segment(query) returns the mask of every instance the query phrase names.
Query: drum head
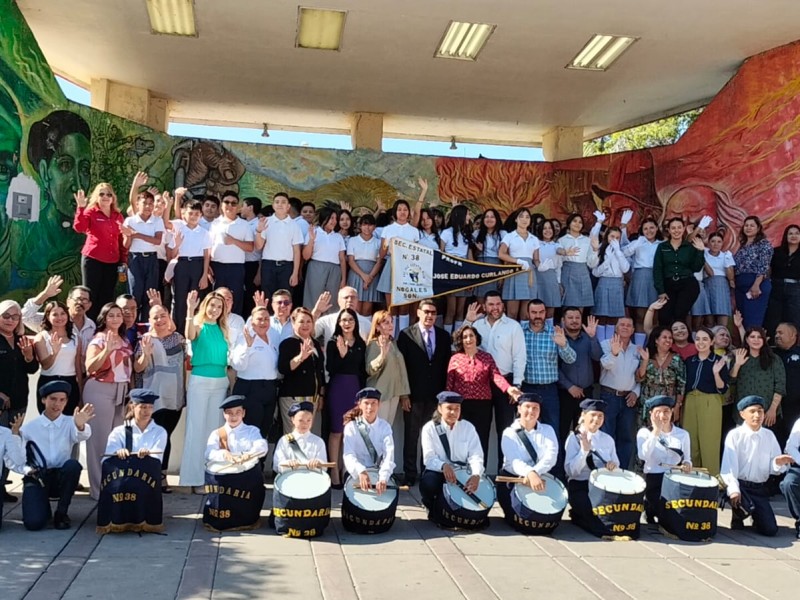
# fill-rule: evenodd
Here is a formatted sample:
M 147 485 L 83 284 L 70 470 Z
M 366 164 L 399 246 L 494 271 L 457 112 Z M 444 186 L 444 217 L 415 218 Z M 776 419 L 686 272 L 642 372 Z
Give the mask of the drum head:
M 627 495 L 645 492 L 646 484 L 644 479 L 634 472 L 622 469 L 615 469 L 613 472 L 603 468 L 592 471 L 590 475 L 590 483 L 600 489 L 613 493 Z
M 486 510 L 471 498 L 460 488 L 456 485 L 452 484 L 444 484 L 447 490 L 451 501 L 455 504 L 467 510 L 477 512 Z M 496 491 L 494 485 L 486 477 L 481 477 L 478 487 L 474 495 L 478 497 L 487 507 L 491 507 L 494 503 L 496 498 Z M 456 477 L 459 482 L 465 485 L 471 475 L 467 469 L 456 469 Z
M 316 498 L 322 495 L 330 488 L 331 484 L 330 478 L 327 473 L 304 469 L 283 472 L 275 479 L 274 486 L 281 494 L 290 498 L 301 499 L 307 499 Z
M 242 463 L 233 463 L 226 461 L 206 461 L 206 471 L 215 474 L 228 474 L 241 473 L 249 470 L 259 463 L 259 457 L 254 457 Z
M 707 473 L 696 471 L 692 471 L 688 473 L 684 473 L 676 469 L 665 474 L 665 477 L 679 484 L 695 487 L 708 488 L 717 488 L 719 485 L 718 479 L 712 477 Z
M 514 488 L 514 493 L 523 505 L 539 514 L 546 515 L 562 513 L 568 504 L 568 496 L 566 488 L 560 481 L 549 474 L 545 474 L 541 476 L 545 483 L 545 490 L 541 492 L 535 491 L 527 485 L 520 484 L 516 484 Z
M 368 491 L 364 491 L 357 487 L 359 479 L 349 478 L 343 492 L 353 504 L 369 512 L 378 512 L 383 510 L 392 505 L 397 497 L 398 489 L 388 489 L 379 496 L 374 490 Z M 379 473 L 377 469 L 367 469 L 372 485 L 376 484 L 379 480 Z M 393 483 L 390 478 L 389 484 Z

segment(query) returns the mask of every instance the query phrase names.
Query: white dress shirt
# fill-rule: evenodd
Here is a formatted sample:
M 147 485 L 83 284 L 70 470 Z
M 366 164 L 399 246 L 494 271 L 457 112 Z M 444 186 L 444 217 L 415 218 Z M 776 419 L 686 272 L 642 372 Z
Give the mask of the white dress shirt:
M 774 433 L 769 429 L 762 427 L 757 431 L 753 431 L 749 426 L 743 424 L 738 426 L 728 433 L 725 440 L 720 474 L 727 487 L 728 496 L 740 493 L 739 480 L 755 483 L 765 483 L 771 474 L 778 474 L 787 470 L 788 465 L 778 466 L 774 459 L 782 453 Z
M 627 349 L 622 349 L 616 358 L 611 351 L 611 340 L 605 340 L 601 342 L 602 352 L 601 363 L 600 384 L 618 391 L 634 391 L 638 396 L 640 392 L 640 384 L 636 382 L 635 374 L 640 365 L 640 358 L 636 344 L 629 342 Z
M 518 387 L 524 380 L 526 361 L 526 349 L 524 335 L 521 326 L 518 321 L 511 319 L 504 314 L 491 325 L 486 318 L 480 318 L 472 324 L 481 337 L 481 349 L 489 353 L 493 358 L 500 372 L 504 375 L 513 374 L 512 383 Z
M 713 256 L 708 249 L 705 249 L 704 254 L 706 264 L 712 269 L 714 276 L 726 276 L 726 269 L 735 266 L 735 261 L 730 251 L 721 251 L 717 256 Z
M 223 215 L 219 217 L 213 222 L 209 231 L 212 241 L 211 258 L 217 262 L 231 264 L 241 264 L 245 262 L 247 252 L 234 244 L 225 244 L 225 238 L 226 234 L 242 242 L 252 242 L 254 238 L 250 224 L 245 220 L 238 218 L 231 220 Z
M 129 217 L 124 220 L 124 225 L 131 228 L 138 233 L 151 237 L 155 236 L 159 232 L 163 234 L 165 230 L 164 224 L 162 219 L 153 215 L 145 222 L 138 213 L 134 215 Z M 134 238 L 129 249 L 129 253 L 154 253 L 158 251 L 159 245 L 153 244 L 137 238 Z
M 672 430 L 659 436 L 654 435 L 654 432 L 644 427 L 640 429 L 637 435 L 637 450 L 639 459 L 644 461 L 644 474 L 669 472 L 669 468 L 661 465 L 680 465 L 685 462 L 691 464 L 691 456 L 690 437 L 687 431 L 673 424 Z M 680 450 L 682 455 L 670 449 L 671 448 Z
M 533 260 L 533 254 L 540 246 L 539 239 L 531 233 L 528 234 L 527 238 L 523 239 L 516 230 L 506 234 L 502 239 L 501 243 L 507 246 L 509 255 L 514 258 L 523 258 Z
M 203 257 L 205 250 L 211 249 L 212 245 L 212 241 L 208 231 L 200 225 L 192 229 L 183 221 L 178 220 L 173 222 L 175 229 L 174 234 L 181 233 L 183 240 L 178 252 L 178 257 Z M 171 248 L 176 247 L 174 238 L 170 245 Z
M 535 428 L 525 432 L 518 418 L 513 423 L 503 431 L 501 442 L 501 446 L 504 457 L 502 469 L 525 478 L 531 471 L 535 471 L 539 476 L 549 472 L 556 462 L 558 451 L 557 437 L 552 427 L 539 421 Z M 519 437 L 518 431 L 523 431 L 536 452 L 538 461 L 534 463 L 532 458 L 523 444 Z
M 587 463 L 587 458 L 591 452 L 583 450 L 580 441 L 575 433 L 571 432 L 568 436 L 565 445 L 565 470 L 568 480 L 588 481 L 591 470 Z M 616 446 L 614 438 L 599 429 L 596 433 L 587 433 L 591 450 L 604 460 L 619 465 L 619 461 L 616 451 Z M 597 456 L 593 456 L 593 461 L 596 468 L 604 468 L 606 464 L 599 464 L 600 460 Z M 585 431 L 581 425 L 579 431 Z
M 397 237 L 413 243 L 419 242 L 420 236 L 420 232 L 418 228 L 408 223 L 403 224 L 395 223 L 391 223 L 391 224 L 382 229 L 380 233 L 381 240 L 387 240 L 388 256 L 391 252 L 391 239 Z
M 621 244 L 623 255 L 629 258 L 633 256 L 632 265 L 633 269 L 645 268 L 649 269 L 653 269 L 654 257 L 657 249 L 662 240 L 657 240 L 649 241 L 644 235 L 640 236 L 632 242 L 628 241 L 626 230 L 623 230 Z
M 294 430 L 292 434 L 301 450 L 309 460 L 317 458 L 322 462 L 327 462 L 327 452 L 325 444 L 321 438 L 310 432 L 301 434 Z M 273 457 L 273 472 L 280 473 L 291 470 L 291 467 L 281 467 L 280 464 L 289 462 L 295 460 L 300 460 L 295 455 L 289 442 L 286 435 L 283 435 L 276 445 Z
M 258 250 L 254 243 L 253 251 L 247 252 L 245 254 L 245 262 L 257 262 L 261 260 L 262 256 L 262 250 Z M 256 236 L 259 235 L 256 228 L 259 222 L 258 216 L 253 218 L 249 220 L 245 220 L 250 228 L 252 236 L 251 240 L 255 240 Z
M 592 274 L 596 277 L 605 277 L 622 278 L 624 274 L 628 272 L 630 268 L 630 263 L 621 250 L 618 241 L 613 241 L 607 246 L 603 262 L 598 264 L 592 270 Z
M 467 258 L 469 247 L 469 243 L 459 233 L 458 245 L 455 245 L 454 235 L 454 231 L 451 226 L 440 233 L 440 238 L 443 244 L 445 253 L 461 258 Z
M 324 350 L 327 346 L 327 344 L 333 337 L 338 317 L 340 311 L 324 315 L 315 321 L 315 327 L 314 338 L 322 340 L 321 344 Z M 371 318 L 358 314 L 359 332 L 360 336 L 366 341 L 370 331 L 371 325 Z
M 591 269 L 598 265 L 598 253 L 592 249 L 590 238 L 582 234 L 577 237 L 577 238 L 568 233 L 559 238 L 559 244 L 564 250 L 568 250 L 572 248 L 578 248 L 579 251 L 577 255 L 568 255 L 562 256 L 564 262 L 568 262 L 585 263 Z
M 233 455 L 246 454 L 265 454 L 269 451 L 267 442 L 261 435 L 260 431 L 257 427 L 241 423 L 233 429 L 226 423 L 223 427 L 227 434 L 227 452 Z M 209 436 L 205 452 L 205 460 L 224 461 L 226 451 L 220 447 L 219 429 L 214 429 Z
M 252 329 L 248 329 L 248 333 L 254 337 L 253 346 L 248 346 L 243 332 L 236 339 L 231 351 L 231 366 L 237 371 L 237 378 L 245 380 L 275 380 L 279 378 L 277 366 L 278 360 L 278 354 L 277 345 L 273 344 L 272 340 L 266 341 L 256 335 Z M 270 335 L 268 331 L 268 340 Z
M 245 319 L 236 313 L 229 313 L 227 316 L 227 320 L 229 344 L 235 341 L 243 332 L 245 325 Z
M 311 260 L 335 264 L 340 264 L 340 252 L 345 252 L 346 250 L 344 239 L 338 232 L 327 232 L 320 227 L 315 227 L 315 237 L 312 252 Z
M 16 472 L 22 472 L 26 459 L 21 437 L 17 435 L 13 435 L 10 429 L 4 427 L 0 427 L 0 465 L 4 462 L 7 468 Z
M 786 443 L 784 452 L 789 455 L 791 455 L 795 462 L 795 466 L 800 466 L 800 418 L 794 424 Z
M 132 426 L 132 445 L 131 454 L 134 454 L 141 449 L 146 449 L 152 451 L 161 453 L 152 456 L 161 462 L 168 439 L 166 430 L 151 420 L 143 432 L 133 421 Z M 121 425 L 114 428 L 109 435 L 105 452 L 105 454 L 113 454 L 126 447 L 126 442 L 125 425 Z
M 394 454 L 394 445 L 392 429 L 388 422 L 378 417 L 372 424 L 364 422 L 368 435 L 378 455 L 380 461 L 380 465 L 374 465 L 370 453 L 355 421 L 351 421 L 344 427 L 343 438 L 343 457 L 345 469 L 356 480 L 365 469 L 373 467 L 379 469 L 379 480 L 386 483 L 392 475 L 395 469 Z
M 308 225 L 301 216 L 299 221 L 288 216 L 281 220 L 275 214 L 267 218 L 267 228 L 259 234 L 265 241 L 261 256 L 263 260 L 280 261 L 293 261 L 294 255 L 294 246 L 303 245 L 307 237 Z M 305 232 L 303 229 L 301 223 L 305 223 Z
M 441 472 L 445 463 L 463 463 L 468 464 L 472 475 L 482 475 L 484 467 L 484 456 L 478 435 L 474 427 L 469 421 L 459 420 L 452 429 L 442 421 L 442 425 L 448 441 L 451 456 L 448 460 L 435 423 L 431 420 L 424 425 L 421 432 L 421 440 L 423 456 L 423 462 L 426 469 Z
M 380 246 L 380 241 L 374 234 L 369 240 L 365 240 L 361 235 L 356 235 L 348 239 L 347 244 L 347 256 L 352 256 L 354 260 L 363 260 L 377 262 L 379 256 Z
M 49 468 L 61 468 L 71 457 L 73 446 L 77 443 L 87 440 L 91 437 L 91 428 L 88 422 L 80 432 L 74 422 L 73 417 L 61 414 L 54 420 L 50 420 L 44 413 L 22 426 L 21 431 L 23 442 L 34 441 L 42 452 Z

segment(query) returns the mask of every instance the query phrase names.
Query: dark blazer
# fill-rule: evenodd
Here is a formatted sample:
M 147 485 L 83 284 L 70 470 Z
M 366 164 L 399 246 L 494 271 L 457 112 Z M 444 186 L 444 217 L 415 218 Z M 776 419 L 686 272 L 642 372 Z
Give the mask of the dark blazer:
M 318 394 L 321 387 L 325 386 L 324 357 L 320 344 L 312 338 L 316 354 L 312 354 L 295 369 L 291 370 L 290 361 L 300 353 L 301 341 L 298 337 L 293 336 L 282 341 L 279 346 L 278 371 L 285 376 L 280 385 L 280 395 L 288 397 L 313 396 Z
M 434 326 L 435 336 L 435 349 L 432 359 L 428 358 L 427 352 L 420 328 L 418 324 L 414 324 L 402 331 L 398 337 L 397 342 L 398 348 L 403 356 L 408 374 L 412 403 L 416 401 L 429 401 L 434 400 L 436 395 L 446 388 L 447 371 L 451 354 L 451 335 L 442 328 Z

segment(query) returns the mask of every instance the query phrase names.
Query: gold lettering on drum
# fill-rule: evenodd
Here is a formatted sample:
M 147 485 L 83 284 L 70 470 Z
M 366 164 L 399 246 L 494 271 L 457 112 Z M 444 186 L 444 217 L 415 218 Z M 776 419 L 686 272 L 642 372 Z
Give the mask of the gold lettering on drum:
M 710 531 L 712 527 L 712 522 L 687 522 L 685 525 L 685 529 L 692 531 Z
M 342 518 L 347 521 L 367 526 L 379 526 L 392 524 L 395 519 L 394 516 L 382 519 L 369 519 L 369 520 L 347 513 L 343 513 Z
M 332 510 L 328 507 L 314 510 L 308 509 L 290 509 L 275 507 L 273 509 L 273 515 L 278 518 L 316 518 L 329 516 Z
M 116 469 L 106 475 L 101 484 L 101 489 L 106 487 L 111 482 L 124 477 L 139 479 L 152 489 L 156 489 L 156 480 L 147 473 L 136 470 L 135 472 L 130 468 L 126 470 L 122 469 Z
M 621 503 L 617 504 L 603 505 L 591 508 L 594 516 L 605 516 L 622 512 L 638 512 L 640 513 L 644 511 L 644 507 L 643 503 Z
M 121 493 L 112 494 L 112 500 L 114 503 L 127 502 L 135 502 L 137 498 L 137 494 L 128 492 L 119 492 Z
M 251 499 L 251 491 L 228 487 L 217 485 L 219 484 L 206 484 L 204 487 L 204 494 L 210 494 L 227 495 L 236 498 L 247 500 Z
M 669 500 L 665 502 L 665 508 L 668 510 L 675 510 L 687 508 L 709 509 L 718 510 L 718 502 L 715 500 L 689 499 L 679 499 L 677 500 Z
M 560 523 L 556 522 L 542 522 L 532 521 L 528 519 L 522 519 L 519 515 L 515 514 L 514 515 L 513 521 L 527 528 L 532 529 L 553 529 Z

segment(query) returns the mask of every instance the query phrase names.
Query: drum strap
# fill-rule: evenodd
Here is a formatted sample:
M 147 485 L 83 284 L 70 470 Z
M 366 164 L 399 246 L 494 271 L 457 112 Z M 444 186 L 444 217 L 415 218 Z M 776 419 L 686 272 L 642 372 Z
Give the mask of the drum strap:
M 225 450 L 229 450 L 228 443 L 228 436 L 227 431 L 224 426 L 218 429 L 217 431 L 219 442 L 220 449 Z
M 357 418 L 355 421 L 357 428 L 363 440 L 370 455 L 370 457 L 373 463 L 371 466 L 376 467 L 380 464 L 382 457 L 380 457 L 372 441 L 369 436 L 369 433 L 367 429 L 367 425 L 363 419 Z
M 591 449 L 586 458 L 586 463 L 590 470 L 596 470 L 594 469 L 605 467 L 607 461 L 601 456 L 597 450 Z M 578 439 L 580 445 L 580 435 L 579 431 L 574 431 L 575 435 Z M 595 458 L 600 463 L 598 467 Z
M 286 438 L 290 445 L 293 454 L 295 459 L 300 462 L 305 462 L 307 463 L 309 459 L 300 446 L 295 438 L 292 434 L 287 434 Z
M 675 448 L 669 445 L 663 437 L 658 437 L 658 441 L 662 446 L 668 450 L 673 452 L 678 455 L 682 462 L 684 458 L 684 452 L 679 448 Z
M 132 426 L 129 422 L 125 427 L 125 446 L 126 450 L 130 453 L 132 452 L 133 438 L 132 430 Z
M 530 456 L 532 460 L 534 465 L 538 462 L 538 455 L 530 440 L 526 434 L 524 429 L 517 430 L 517 435 L 520 441 Z
M 466 463 L 452 460 L 450 447 L 444 427 L 440 424 L 436 426 L 436 430 L 448 461 L 449 462 L 461 466 L 466 466 Z

